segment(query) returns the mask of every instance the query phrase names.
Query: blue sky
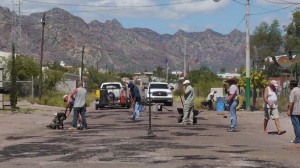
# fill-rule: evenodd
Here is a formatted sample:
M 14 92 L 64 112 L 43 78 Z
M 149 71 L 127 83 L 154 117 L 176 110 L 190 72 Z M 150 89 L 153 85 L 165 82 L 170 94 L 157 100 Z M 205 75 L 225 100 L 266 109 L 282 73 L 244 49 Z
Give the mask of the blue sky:
M 209 28 L 217 32 L 224 34 L 229 34 L 233 29 L 238 29 L 245 33 L 245 26 L 246 0 L 220 0 L 218 3 L 211 0 L 0 0 L 0 6 L 18 10 L 18 5 L 13 5 L 12 1 L 16 4 L 21 3 L 21 13 L 24 15 L 37 12 L 42 12 L 57 7 L 64 9 L 69 12 L 84 19 L 87 23 L 93 20 L 97 20 L 104 23 L 107 20 L 116 19 L 126 28 L 140 27 L 141 28 L 148 28 L 153 30 L 160 34 L 174 34 L 180 29 L 189 32 L 202 32 Z M 275 19 L 278 19 L 281 27 L 290 23 L 292 14 L 296 7 L 300 7 L 300 0 L 250 0 L 250 33 L 263 21 L 270 23 Z

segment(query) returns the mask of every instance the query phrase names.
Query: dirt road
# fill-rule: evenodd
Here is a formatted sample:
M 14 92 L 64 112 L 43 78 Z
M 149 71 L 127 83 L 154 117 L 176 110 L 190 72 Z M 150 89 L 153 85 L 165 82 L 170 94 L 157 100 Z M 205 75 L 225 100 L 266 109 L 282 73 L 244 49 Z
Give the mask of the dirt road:
M 88 108 L 88 114 L 87 118 L 89 129 L 76 131 L 62 130 L 52 130 L 45 127 L 52 120 L 54 112 L 62 112 L 63 108 L 35 105 L 20 101 L 19 106 L 23 109 L 22 113 L 0 112 L 0 124 L 1 128 L 0 145 L 0 167 L 11 168 L 29 168 L 48 168 L 57 167 L 64 168 L 85 167 L 89 168 L 98 167 L 113 168 L 118 167 L 127 168 L 141 167 L 145 168 L 152 167 L 175 168 L 220 167 L 299 167 L 300 145 L 288 143 L 294 136 L 291 122 L 285 113 L 281 113 L 280 120 L 282 127 L 288 132 L 282 135 L 267 135 L 263 133 L 263 113 L 259 111 L 254 112 L 238 111 L 238 132 L 230 133 L 226 131 L 229 126 L 229 120 L 219 113 L 214 111 L 203 111 L 198 116 L 198 124 L 185 126 L 178 125 L 176 108 L 181 107 L 179 103 L 160 112 L 152 112 L 152 130 L 156 137 L 148 137 L 148 109 L 142 112 L 142 122 L 134 122 L 129 119 L 129 109 L 108 109 L 96 111 L 92 108 Z M 269 131 L 276 131 L 272 120 L 269 124 Z M 71 123 L 71 116 L 64 122 L 68 127 Z

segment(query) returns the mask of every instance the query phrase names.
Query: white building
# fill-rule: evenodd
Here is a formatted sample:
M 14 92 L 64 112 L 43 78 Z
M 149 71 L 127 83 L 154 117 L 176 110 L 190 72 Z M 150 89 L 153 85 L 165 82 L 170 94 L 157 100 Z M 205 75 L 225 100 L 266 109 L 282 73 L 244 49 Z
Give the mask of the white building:
M 225 78 L 230 78 L 235 77 L 240 78 L 241 76 L 241 74 L 235 73 L 224 73 L 222 74 L 218 73 L 217 75 L 222 78 L 224 79 Z

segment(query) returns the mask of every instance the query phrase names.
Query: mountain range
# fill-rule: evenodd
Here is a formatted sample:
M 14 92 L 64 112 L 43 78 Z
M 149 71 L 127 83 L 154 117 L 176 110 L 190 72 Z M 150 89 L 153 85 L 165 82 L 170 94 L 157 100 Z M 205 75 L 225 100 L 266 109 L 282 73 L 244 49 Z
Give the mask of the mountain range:
M 96 20 L 87 23 L 81 18 L 73 15 L 65 10 L 58 8 L 54 8 L 45 12 L 44 43 L 44 56 L 43 62 L 64 61 L 67 65 L 80 66 L 82 54 L 84 58 L 84 64 L 88 67 L 107 68 L 118 72 L 141 71 L 150 71 L 155 70 L 159 66 L 165 69 L 167 61 L 170 70 L 176 70 L 183 71 L 183 61 L 184 55 L 186 55 L 189 69 L 196 69 L 201 66 L 205 66 L 216 72 L 222 68 L 231 71 L 242 66 L 245 61 L 245 33 L 236 30 L 224 35 L 209 29 L 203 32 L 187 32 L 180 30 L 173 35 L 167 34 L 159 34 L 147 28 L 124 28 L 116 19 L 108 20 L 103 23 Z M 11 52 L 11 42 L 14 38 L 17 52 L 40 59 L 42 36 L 42 28 L 41 19 L 44 13 L 35 13 L 20 17 L 21 21 L 21 27 L 13 22 L 18 23 L 18 19 L 15 13 L 10 11 L 8 8 L 0 7 L 0 51 Z M 13 36 L 18 29 L 20 33 Z

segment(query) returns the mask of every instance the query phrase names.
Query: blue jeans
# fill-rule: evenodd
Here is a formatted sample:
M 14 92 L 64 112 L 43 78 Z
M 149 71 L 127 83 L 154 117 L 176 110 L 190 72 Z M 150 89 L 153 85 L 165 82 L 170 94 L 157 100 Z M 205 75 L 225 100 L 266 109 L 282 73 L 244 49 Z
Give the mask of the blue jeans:
M 237 119 L 236 112 L 236 108 L 238 104 L 237 101 L 232 101 L 229 103 L 229 107 L 230 115 L 231 125 L 230 127 L 234 129 L 238 128 L 237 127 Z
M 294 129 L 295 137 L 295 141 L 300 142 L 300 115 L 291 115 L 291 121 Z
M 140 114 L 139 116 L 140 110 L 139 105 L 140 107 L 139 102 L 135 102 L 133 115 L 133 119 L 135 120 L 139 120 Z
M 77 128 L 77 122 L 78 114 L 80 114 L 82 119 L 82 126 L 85 128 L 87 128 L 86 117 L 86 107 L 74 107 L 74 112 L 73 119 L 72 123 L 73 121 L 73 127 Z

